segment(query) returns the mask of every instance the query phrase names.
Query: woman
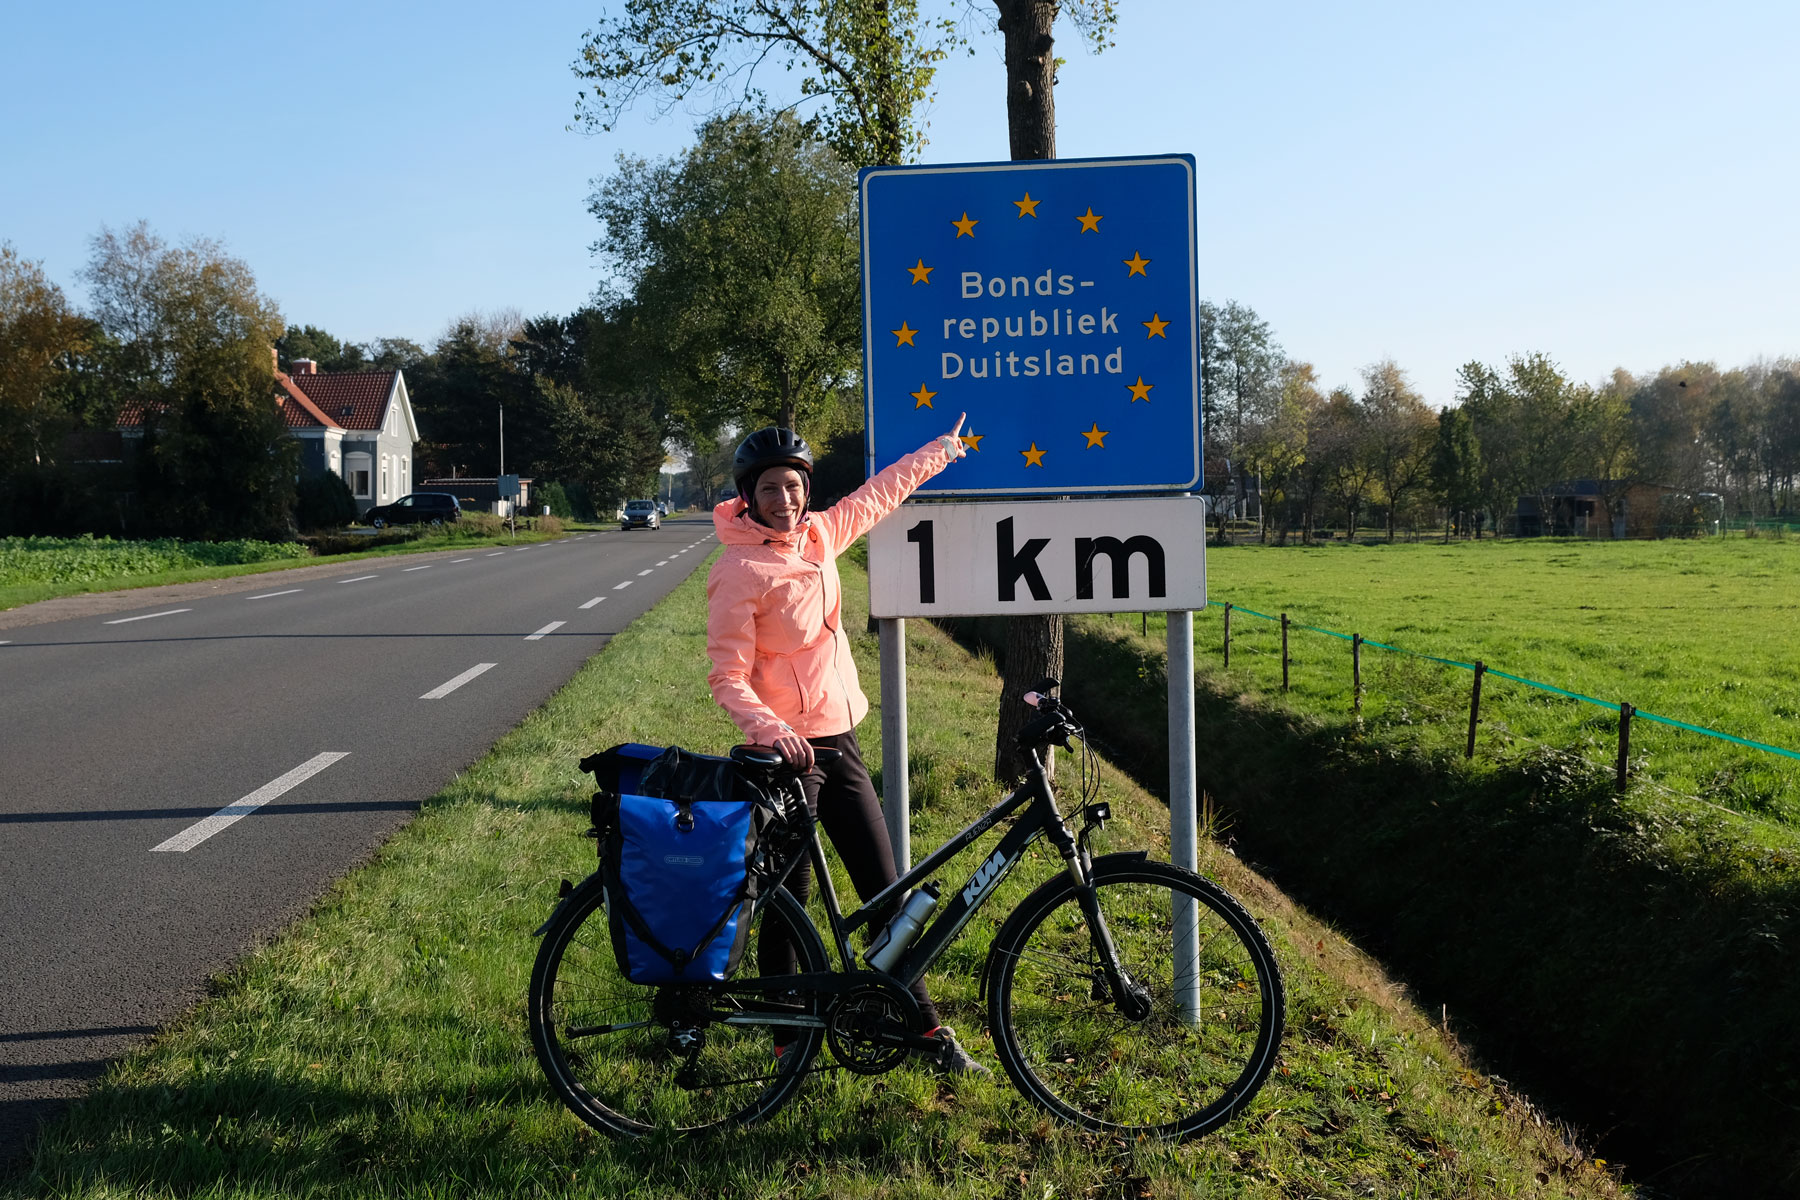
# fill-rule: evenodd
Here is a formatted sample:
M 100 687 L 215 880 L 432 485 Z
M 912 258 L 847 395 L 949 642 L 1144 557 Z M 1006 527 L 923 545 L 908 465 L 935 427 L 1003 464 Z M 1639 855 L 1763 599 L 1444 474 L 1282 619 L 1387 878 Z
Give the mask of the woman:
M 834 559 L 931 477 L 964 453 L 961 415 L 952 431 L 886 468 L 823 513 L 809 512 L 812 452 L 790 429 L 769 427 L 749 435 L 735 452 L 734 475 L 738 496 L 714 507 L 715 530 L 726 549 L 708 575 L 708 648 L 711 691 L 751 744 L 773 747 L 792 765 L 803 769 L 802 783 L 809 805 L 831 839 L 859 895 L 866 901 L 897 878 L 889 835 L 853 729 L 869 710 L 841 622 L 841 588 Z M 925 1058 L 929 1066 L 950 1074 L 991 1074 L 958 1044 L 952 1031 L 941 1025 L 922 980 L 912 987 L 923 1013 L 926 1035 L 938 1038 L 941 1048 Z M 763 972 L 792 968 L 792 947 L 762 945 Z M 811 893 L 811 864 L 802 862 L 785 885 L 803 903 Z M 814 746 L 839 750 L 841 756 L 827 768 L 814 764 Z

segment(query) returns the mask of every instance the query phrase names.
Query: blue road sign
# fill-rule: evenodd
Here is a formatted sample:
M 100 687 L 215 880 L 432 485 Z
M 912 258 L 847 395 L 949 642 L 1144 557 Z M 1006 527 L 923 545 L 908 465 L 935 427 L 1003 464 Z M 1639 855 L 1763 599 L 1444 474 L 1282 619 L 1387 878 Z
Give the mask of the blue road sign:
M 1175 156 L 872 168 L 860 172 L 867 458 L 871 474 L 947 430 L 963 411 L 968 456 L 920 489 L 938 495 L 1015 495 L 1198 490 L 1202 479 L 1194 158 Z

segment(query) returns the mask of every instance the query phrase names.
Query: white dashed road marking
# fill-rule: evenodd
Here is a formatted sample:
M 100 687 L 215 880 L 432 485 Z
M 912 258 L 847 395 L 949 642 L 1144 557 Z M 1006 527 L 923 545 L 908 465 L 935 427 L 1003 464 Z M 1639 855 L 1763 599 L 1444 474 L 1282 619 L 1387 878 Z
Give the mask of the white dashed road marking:
M 426 569 L 430 569 L 433 564 L 424 564 L 424 565 L 403 569 L 404 572 L 409 572 Z
M 654 568 L 646 569 L 638 572 L 638 577 L 643 577 L 653 573 Z
M 421 700 L 433 700 L 442 699 L 496 665 L 495 663 L 480 663 L 420 697 Z
M 248 600 L 257 600 L 297 593 L 304 590 L 297 588 L 273 592 L 260 594 L 247 597 Z
M 154 847 L 151 852 L 186 852 L 336 762 L 348 756 L 348 752 L 326 752 L 318 755 L 232 804 L 221 809 Z
M 472 558 L 462 558 L 455 560 L 450 560 L 453 564 L 473 561 Z
M 612 590 L 621 590 L 630 586 L 635 581 L 627 580 L 617 584 L 616 584 Z
M 524 640 L 539 640 L 548 634 L 563 626 L 567 622 L 561 621 L 553 621 L 532 634 L 527 636 Z
M 498 551 L 487 554 L 486 556 L 490 557 L 499 556 L 505 553 L 505 551 Z
M 670 560 L 665 559 L 658 562 L 656 565 L 658 567 L 665 565 L 667 565 Z
M 361 576 L 337 581 L 341 584 L 356 582 L 372 579 L 378 577 L 374 574 Z
M 124 623 L 193 611 L 189 608 L 181 608 L 170 610 L 107 621 L 103 623 L 110 625 Z
M 596 597 L 578 606 L 582 609 L 591 609 L 604 601 L 605 597 Z

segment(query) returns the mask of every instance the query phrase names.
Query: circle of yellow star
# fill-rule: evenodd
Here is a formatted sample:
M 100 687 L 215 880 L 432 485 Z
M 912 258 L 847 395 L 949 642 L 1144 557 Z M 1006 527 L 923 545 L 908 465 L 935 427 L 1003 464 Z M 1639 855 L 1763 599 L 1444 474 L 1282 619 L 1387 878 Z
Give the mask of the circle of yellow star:
M 1140 373 L 1135 384 L 1127 386 L 1132 395 L 1132 403 L 1141 400 L 1149 403 L 1149 392 L 1155 385 L 1144 383 Z
M 924 283 L 929 284 L 929 274 L 936 268 L 926 266 L 920 257 L 916 266 L 908 269 L 913 277 L 913 284 Z
M 926 384 L 922 383 L 919 390 L 909 394 L 916 399 L 915 408 L 922 407 L 932 408 L 931 400 L 939 393 L 929 390 Z
M 910 328 L 904 319 L 902 325 L 899 329 L 889 331 L 897 337 L 896 347 L 902 345 L 915 346 L 914 337 L 918 331 Z
M 1162 320 L 1158 314 L 1153 314 L 1152 320 L 1141 323 L 1149 330 L 1147 337 L 1162 337 L 1166 339 L 1166 335 L 1164 331 L 1170 322 Z
M 1128 278 L 1133 275 L 1143 275 L 1147 278 L 1145 268 L 1152 260 L 1143 258 L 1139 252 L 1134 251 L 1134 255 L 1131 259 L 1121 260 L 1129 267 Z
M 1099 223 L 1104 217 L 1094 214 L 1090 204 L 1085 214 L 1075 217 L 1082 225 L 1081 232 L 1097 232 Z
M 973 432 L 961 435 L 961 440 L 971 451 L 980 452 L 979 442 L 986 436 L 972 433 Z
M 1013 202 L 1019 209 L 1019 218 L 1029 215 L 1035 219 L 1038 215 L 1036 211 L 1037 205 L 1041 202 L 1032 199 L 1027 191 L 1022 200 Z
M 961 219 L 951 222 L 958 230 L 957 237 L 968 236 L 972 238 L 974 225 L 979 224 L 978 220 L 969 218 L 965 210 L 962 215 Z
M 1105 448 L 1103 440 L 1111 431 L 1099 431 L 1096 421 L 1089 431 L 1082 434 L 1087 440 L 1087 449 L 1096 447 Z
M 1019 452 L 1027 459 L 1027 466 L 1043 467 L 1042 458 L 1045 452 L 1037 448 L 1034 440 L 1029 450 Z

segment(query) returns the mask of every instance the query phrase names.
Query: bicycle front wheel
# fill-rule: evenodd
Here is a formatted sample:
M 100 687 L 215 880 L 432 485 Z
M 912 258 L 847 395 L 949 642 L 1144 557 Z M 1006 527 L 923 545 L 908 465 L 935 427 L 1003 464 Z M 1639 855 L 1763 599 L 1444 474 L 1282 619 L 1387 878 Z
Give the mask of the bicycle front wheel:
M 729 1123 L 749 1124 L 773 1113 L 794 1094 L 823 1043 L 817 994 L 772 994 L 752 988 L 748 979 L 722 984 L 647 986 L 629 982 L 615 961 L 599 877 L 594 876 L 571 895 L 546 932 L 535 963 L 529 993 L 529 1027 L 540 1064 L 562 1101 L 589 1126 L 616 1136 L 637 1137 L 659 1130 L 691 1132 Z M 802 907 L 782 888 L 758 902 L 744 958 L 747 969 L 761 959 L 765 975 L 828 970 L 824 948 Z M 794 1017 L 799 1025 L 780 1025 L 782 1017 Z
M 995 936 L 988 983 L 989 1019 L 1000 1060 L 1009 1077 L 1028 1098 L 1063 1119 L 1100 1132 L 1181 1139 L 1198 1136 L 1229 1120 L 1257 1091 L 1274 1064 L 1284 1017 L 1284 993 L 1274 954 L 1254 921 L 1228 893 L 1195 873 L 1154 861 L 1101 862 L 1092 873 L 1100 915 L 1128 984 L 1128 1002 L 1119 1004 L 1103 967 L 1098 937 L 1069 878 L 1054 879 L 1029 896 Z

